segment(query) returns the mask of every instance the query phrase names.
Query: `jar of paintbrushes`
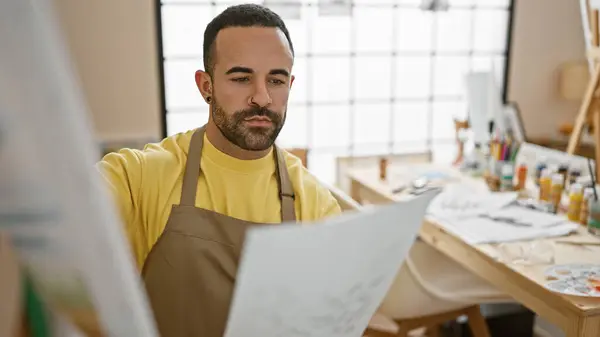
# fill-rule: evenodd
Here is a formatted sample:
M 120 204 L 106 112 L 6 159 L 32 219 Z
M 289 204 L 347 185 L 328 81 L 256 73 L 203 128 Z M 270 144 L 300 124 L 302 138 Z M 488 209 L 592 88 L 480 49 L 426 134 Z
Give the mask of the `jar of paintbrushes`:
M 587 214 L 588 212 L 587 224 L 588 232 L 596 236 L 600 236 L 600 202 L 598 199 L 598 193 L 596 187 L 595 170 L 592 169 L 591 160 L 588 159 L 588 167 L 590 175 L 592 182 L 593 195 L 588 200 L 588 205 Z
M 506 140 L 499 140 L 497 139 L 490 142 L 490 148 L 489 169 L 484 176 L 486 182 L 491 191 L 513 191 L 515 188 L 514 179 L 516 167 L 515 164 L 515 160 L 518 149 L 517 143 Z

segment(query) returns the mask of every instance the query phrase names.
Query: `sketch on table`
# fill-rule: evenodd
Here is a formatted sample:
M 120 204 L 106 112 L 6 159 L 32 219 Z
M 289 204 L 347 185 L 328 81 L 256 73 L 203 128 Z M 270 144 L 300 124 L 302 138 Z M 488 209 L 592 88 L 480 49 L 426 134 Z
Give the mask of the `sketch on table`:
M 482 192 L 475 189 L 461 186 L 452 186 L 447 188 L 434 199 L 429 206 L 427 212 L 430 215 L 441 218 L 460 218 L 478 216 L 482 214 L 500 209 L 512 203 L 517 200 L 517 193 L 511 192 L 496 193 Z

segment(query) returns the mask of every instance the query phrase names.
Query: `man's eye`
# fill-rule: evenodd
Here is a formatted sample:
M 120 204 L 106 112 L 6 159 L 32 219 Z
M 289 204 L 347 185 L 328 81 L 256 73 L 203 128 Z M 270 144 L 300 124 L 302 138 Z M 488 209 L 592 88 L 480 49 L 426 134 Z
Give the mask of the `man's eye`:
M 271 79 L 270 81 L 271 83 L 276 85 L 280 85 L 285 83 L 284 81 L 277 79 Z
M 250 81 L 248 77 L 242 77 L 240 78 L 233 78 L 232 81 L 237 82 L 241 82 L 241 83 Z

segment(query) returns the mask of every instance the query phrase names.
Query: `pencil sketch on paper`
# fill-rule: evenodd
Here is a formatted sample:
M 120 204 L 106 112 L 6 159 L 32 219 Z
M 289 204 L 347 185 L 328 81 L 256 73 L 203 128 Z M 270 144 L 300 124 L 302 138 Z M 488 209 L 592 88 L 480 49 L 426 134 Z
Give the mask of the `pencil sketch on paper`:
M 463 217 L 476 216 L 484 213 L 502 208 L 514 202 L 517 198 L 517 194 L 512 192 L 502 193 L 485 193 L 479 192 L 466 188 L 451 188 L 438 195 L 431 203 L 428 208 L 427 213 L 431 215 L 443 218 L 452 217 Z
M 323 336 L 334 337 L 360 336 L 365 326 L 387 290 L 397 270 L 380 267 L 397 264 L 399 269 L 402 254 L 397 245 L 390 245 L 387 249 L 383 249 L 379 254 L 371 259 L 356 266 L 356 271 L 352 274 L 360 276 L 355 279 L 349 280 L 342 285 L 338 283 L 320 290 L 318 296 L 304 296 L 298 293 L 293 284 L 270 286 L 257 284 L 251 292 L 253 307 L 252 312 L 263 318 L 262 323 L 252 322 L 259 325 L 257 331 L 268 331 L 271 336 L 292 337 L 319 337 Z
M 375 303 L 379 298 L 377 289 L 381 287 L 385 280 L 385 276 L 378 276 L 364 282 L 358 282 L 352 287 L 338 296 L 324 296 L 322 308 L 327 309 L 327 312 L 323 312 L 309 317 L 310 324 L 318 336 L 350 336 L 354 333 L 363 329 L 364 327 L 358 325 L 371 315 L 371 309 L 379 303 Z
M 360 337 L 369 321 L 389 289 L 417 234 L 428 204 L 439 192 L 435 191 L 410 200 L 331 220 L 328 226 L 294 226 L 257 229 L 250 232 L 246 242 L 242 261 L 238 270 L 235 293 L 230 312 L 225 337 L 243 336 L 248 337 L 276 336 L 287 337 Z
M 265 289 L 255 292 L 256 296 L 253 300 L 257 305 L 254 312 L 265 319 L 263 326 L 269 329 L 260 328 L 261 331 L 271 331 L 273 336 L 290 337 L 318 337 L 322 336 L 337 337 L 358 336 L 364 328 L 363 323 L 369 319 L 381 296 L 382 286 L 388 277 L 382 275 L 355 282 L 350 288 L 334 294 L 330 293 L 322 294 L 320 302 L 307 303 L 300 298 L 295 296 L 293 289 L 282 287 L 275 289 Z

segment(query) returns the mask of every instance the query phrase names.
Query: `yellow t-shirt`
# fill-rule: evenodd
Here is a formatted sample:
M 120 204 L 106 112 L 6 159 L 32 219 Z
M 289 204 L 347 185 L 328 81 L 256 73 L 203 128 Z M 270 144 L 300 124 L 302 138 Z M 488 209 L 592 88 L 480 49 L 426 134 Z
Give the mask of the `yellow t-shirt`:
M 147 145 L 144 150 L 124 149 L 106 155 L 97 166 L 112 192 L 124 222 L 127 237 L 139 268 L 142 267 L 147 255 L 163 231 L 173 205 L 180 202 L 183 176 L 191 137 L 194 131 L 187 132 L 168 137 L 159 143 Z M 278 191 L 278 184 L 275 172 L 276 167 L 273 153 L 256 160 L 240 160 L 227 155 L 217 149 L 210 143 L 205 134 L 201 165 L 202 173 L 199 178 L 196 200 L 196 207 L 210 210 L 236 218 L 257 223 L 281 223 L 281 209 Z M 321 185 L 303 166 L 300 159 L 284 151 L 285 160 L 295 194 L 296 218 L 300 221 L 312 221 L 341 213 L 339 205 L 327 188 Z

